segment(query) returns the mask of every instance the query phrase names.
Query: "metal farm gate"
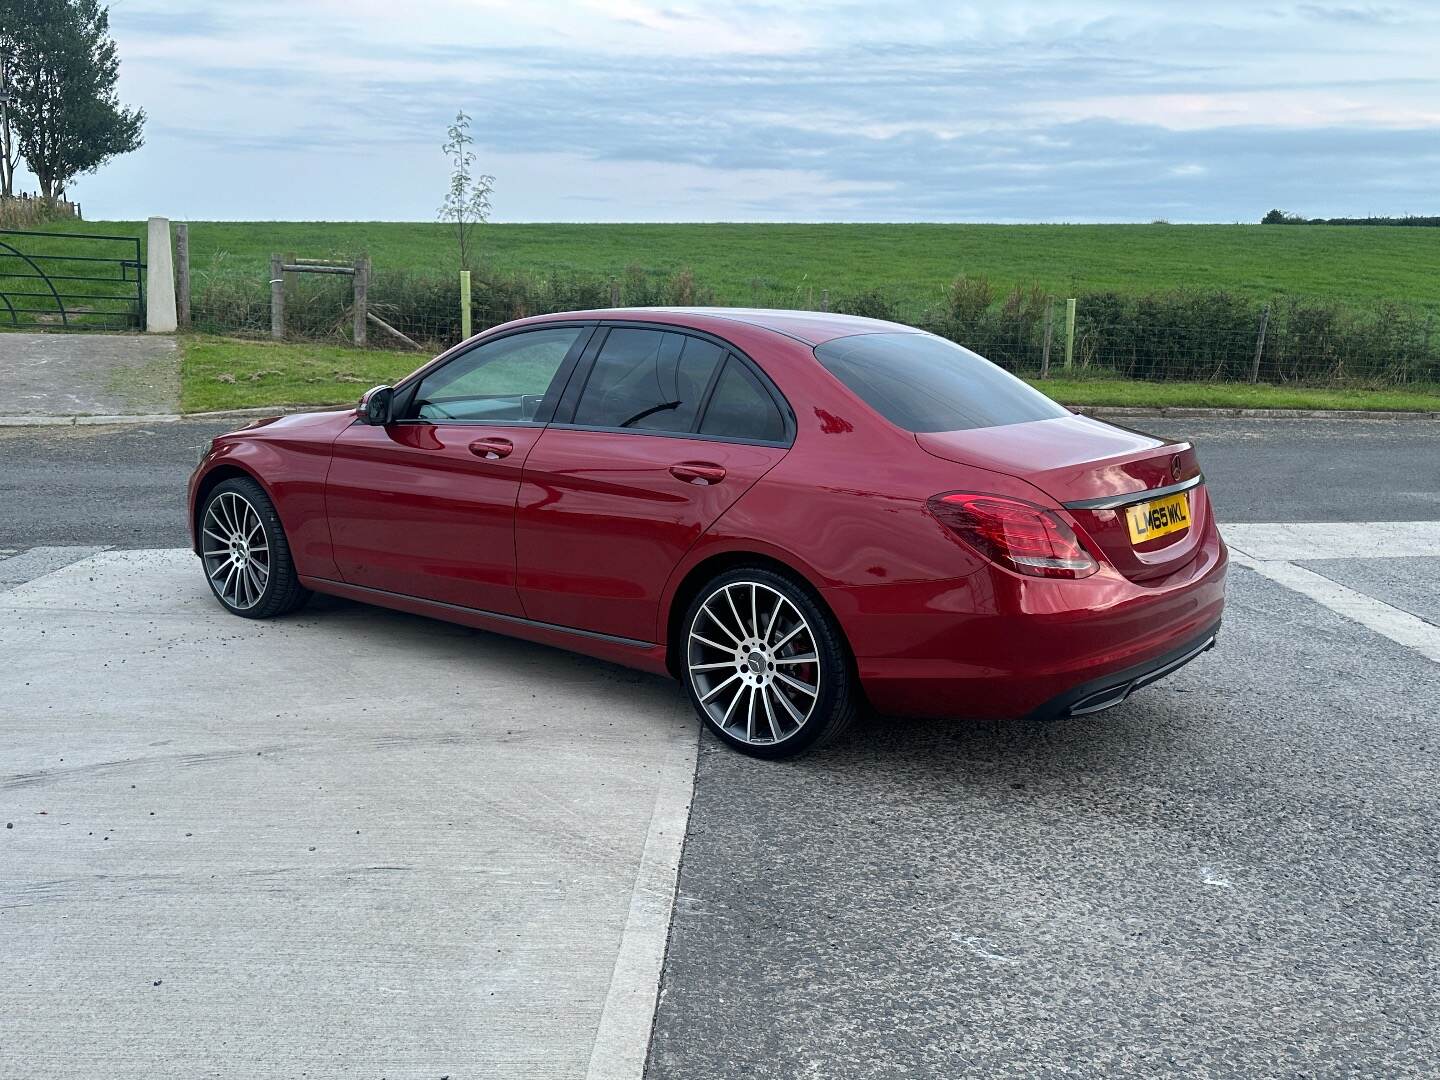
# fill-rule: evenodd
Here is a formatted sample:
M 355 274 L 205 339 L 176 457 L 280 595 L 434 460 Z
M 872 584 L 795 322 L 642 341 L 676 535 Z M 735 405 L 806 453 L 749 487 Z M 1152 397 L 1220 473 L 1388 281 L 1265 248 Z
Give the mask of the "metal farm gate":
M 0 230 L 0 326 L 40 329 L 55 328 L 107 330 L 143 330 L 145 318 L 144 271 L 140 240 L 135 237 L 11 230 Z

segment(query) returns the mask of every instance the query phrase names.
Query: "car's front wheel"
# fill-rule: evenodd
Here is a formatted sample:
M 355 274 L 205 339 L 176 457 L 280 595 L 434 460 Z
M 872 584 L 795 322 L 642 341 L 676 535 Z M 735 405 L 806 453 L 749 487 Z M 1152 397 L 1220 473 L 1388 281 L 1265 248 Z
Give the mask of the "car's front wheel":
M 299 583 L 283 528 L 270 498 L 255 480 L 237 477 L 220 482 L 208 495 L 200 518 L 200 546 L 203 565 L 211 590 L 224 607 L 232 613 L 247 618 L 267 618 L 299 609 L 312 595 Z
M 723 741 L 747 754 L 769 758 L 787 757 L 834 737 L 851 724 L 858 710 L 858 689 L 843 638 L 832 616 L 802 587 L 786 577 L 762 568 L 732 570 L 707 583 L 691 604 L 684 620 L 682 679 L 701 718 Z

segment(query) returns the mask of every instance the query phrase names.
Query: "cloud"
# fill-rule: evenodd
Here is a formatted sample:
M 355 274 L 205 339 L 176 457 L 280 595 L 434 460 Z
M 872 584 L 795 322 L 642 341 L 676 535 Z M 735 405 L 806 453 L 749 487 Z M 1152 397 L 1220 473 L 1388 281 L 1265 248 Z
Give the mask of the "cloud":
M 232 21 L 210 8 L 180 8 L 168 10 L 140 9 L 118 5 L 111 9 L 110 18 L 113 30 L 125 35 L 140 34 L 183 39 L 212 37 L 228 32 L 233 26 Z
M 895 219 L 1251 219 L 1270 201 L 1328 214 L 1423 205 L 1440 125 L 1440 83 L 1427 46 L 1440 32 L 1440 12 L 1425 4 L 1370 6 L 1310 4 L 1268 9 L 1222 0 L 1197 10 L 1113 0 L 1060 4 L 1021 0 L 1006 5 L 842 2 L 825 8 L 764 2 L 593 0 L 567 5 L 515 5 L 496 0 L 415 0 L 401 8 L 383 0 L 257 0 L 221 7 L 147 0 L 144 8 L 115 7 L 124 100 L 147 106 L 152 122 L 145 150 L 81 183 L 91 212 L 146 214 L 166 199 L 195 199 L 194 178 L 211 175 L 209 216 L 296 216 L 296 204 L 330 206 L 334 216 L 430 216 L 446 168 L 437 146 L 457 107 L 473 113 L 483 166 L 498 174 L 498 218 L 614 217 L 709 220 L 724 216 Z M 277 174 L 331 187 L 329 203 L 271 181 Z M 140 175 L 151 178 L 143 208 L 134 201 Z
M 1402 14 L 1397 8 L 1372 6 L 1343 6 L 1306 3 L 1299 5 L 1298 10 L 1301 14 L 1318 20 L 1351 24 L 1376 25 L 1394 22 Z

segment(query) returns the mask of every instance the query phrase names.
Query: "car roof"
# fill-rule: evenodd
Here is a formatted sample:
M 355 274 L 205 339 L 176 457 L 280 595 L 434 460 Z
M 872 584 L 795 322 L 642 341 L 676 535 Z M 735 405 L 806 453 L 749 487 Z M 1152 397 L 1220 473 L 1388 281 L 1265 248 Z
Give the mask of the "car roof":
M 535 322 L 562 319 L 629 319 L 685 325 L 695 323 L 697 328 L 715 329 L 704 325 L 705 321 L 738 322 L 777 333 L 812 346 L 837 338 L 862 334 L 885 333 L 920 333 L 916 328 L 895 322 L 837 313 L 796 310 L 715 307 L 633 307 L 557 313 L 534 317 Z

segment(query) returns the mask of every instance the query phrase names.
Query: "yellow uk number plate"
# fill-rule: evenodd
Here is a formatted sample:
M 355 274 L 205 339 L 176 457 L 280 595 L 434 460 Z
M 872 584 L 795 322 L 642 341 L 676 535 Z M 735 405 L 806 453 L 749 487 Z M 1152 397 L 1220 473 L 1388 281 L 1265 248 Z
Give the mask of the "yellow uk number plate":
M 1190 526 L 1190 510 L 1188 493 L 1183 492 L 1178 494 L 1136 505 L 1125 509 L 1131 542 L 1137 544 L 1186 529 Z

